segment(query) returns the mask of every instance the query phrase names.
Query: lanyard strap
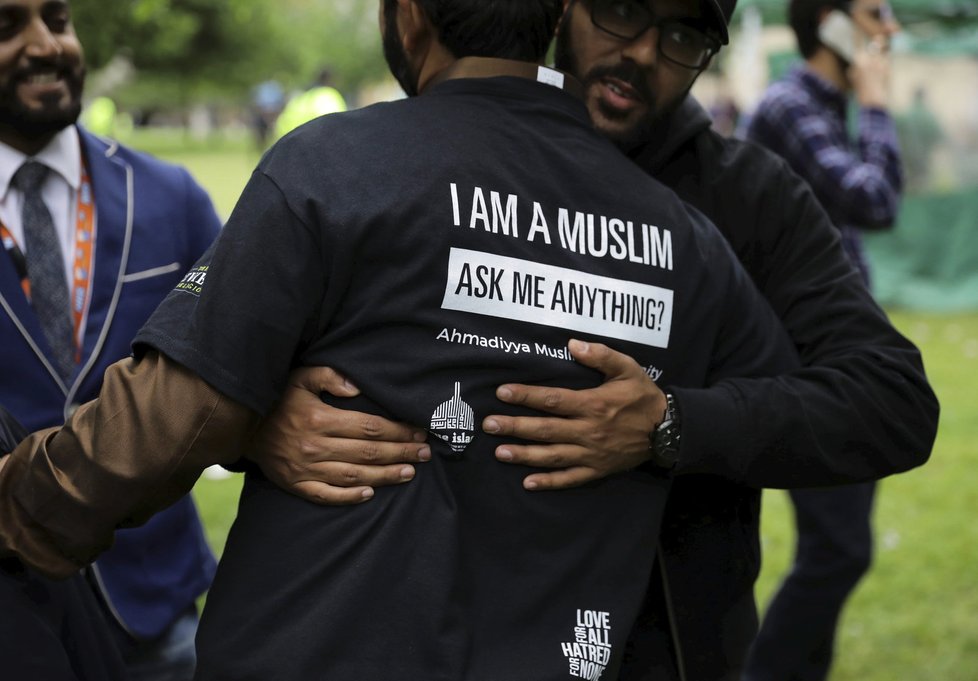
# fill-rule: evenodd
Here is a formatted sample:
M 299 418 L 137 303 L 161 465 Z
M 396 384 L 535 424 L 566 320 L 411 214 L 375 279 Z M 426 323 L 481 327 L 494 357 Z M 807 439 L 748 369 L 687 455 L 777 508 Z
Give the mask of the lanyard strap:
M 91 184 L 87 169 L 83 161 L 81 172 L 81 181 L 76 199 L 76 219 L 73 266 L 71 276 L 71 305 L 76 351 L 76 361 L 80 361 L 81 347 L 81 335 L 90 302 L 92 269 L 94 258 L 95 228 L 95 209 Z M 12 262 L 21 282 L 21 286 L 27 299 L 32 298 L 25 256 L 8 228 L 0 222 L 0 239 Z
M 88 310 L 91 294 L 91 287 L 94 259 L 95 229 L 95 208 L 91 182 L 84 161 L 81 170 L 81 180 L 77 196 L 75 246 L 75 253 L 72 277 L 72 286 L 71 307 L 76 345 L 76 361 L 80 361 L 82 340 L 81 336 Z
M 26 296 L 30 298 L 30 286 L 27 276 L 26 258 L 6 226 L 0 223 L 0 238 L 6 251 L 11 259 L 16 272 L 21 281 L 21 285 L 24 290 Z

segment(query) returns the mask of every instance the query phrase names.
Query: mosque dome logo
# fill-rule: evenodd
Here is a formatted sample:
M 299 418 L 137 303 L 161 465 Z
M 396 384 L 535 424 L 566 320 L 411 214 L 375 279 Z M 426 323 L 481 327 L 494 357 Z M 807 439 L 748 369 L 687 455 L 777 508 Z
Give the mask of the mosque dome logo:
M 461 384 L 455 381 L 454 396 L 437 407 L 432 416 L 430 424 L 430 432 L 448 444 L 453 454 L 460 455 L 474 438 L 475 424 L 475 418 L 473 408 L 461 399 Z

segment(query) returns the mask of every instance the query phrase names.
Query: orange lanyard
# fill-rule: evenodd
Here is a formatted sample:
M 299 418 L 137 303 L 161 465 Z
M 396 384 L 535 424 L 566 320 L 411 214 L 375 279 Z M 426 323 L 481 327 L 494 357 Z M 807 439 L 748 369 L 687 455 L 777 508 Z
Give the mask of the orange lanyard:
M 77 194 L 75 241 L 71 293 L 71 310 L 74 327 L 74 336 L 76 347 L 76 361 L 80 361 L 81 335 L 88 309 L 90 299 L 95 237 L 95 209 L 91 182 L 86 168 L 83 162 L 81 172 L 81 181 Z M 30 282 L 27 274 L 25 257 L 7 227 L 0 222 L 0 239 L 11 258 L 17 272 L 21 279 L 21 286 L 26 297 L 30 300 Z

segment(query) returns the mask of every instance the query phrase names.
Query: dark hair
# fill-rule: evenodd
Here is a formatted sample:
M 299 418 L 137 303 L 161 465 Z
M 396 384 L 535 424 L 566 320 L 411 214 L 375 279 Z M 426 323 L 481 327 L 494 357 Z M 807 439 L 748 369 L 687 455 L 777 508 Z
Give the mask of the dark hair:
M 788 22 L 795 35 L 800 53 L 806 59 L 812 56 L 821 44 L 818 35 L 818 30 L 820 15 L 823 10 L 838 9 L 848 13 L 852 4 L 851 0 L 790 0 L 788 8 Z
M 563 0 L 416 0 L 437 31 L 440 43 L 457 58 L 472 56 L 503 58 L 526 61 L 540 61 L 546 54 L 563 11 Z M 395 11 L 396 0 L 385 0 L 385 12 Z

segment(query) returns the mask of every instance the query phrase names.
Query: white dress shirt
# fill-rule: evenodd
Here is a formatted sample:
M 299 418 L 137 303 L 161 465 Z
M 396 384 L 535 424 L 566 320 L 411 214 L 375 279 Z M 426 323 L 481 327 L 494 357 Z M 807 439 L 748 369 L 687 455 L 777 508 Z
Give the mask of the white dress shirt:
M 52 216 L 53 222 L 59 236 L 66 273 L 71 272 L 74 263 L 77 205 L 76 199 L 81 180 L 81 145 L 75 126 L 68 126 L 56 135 L 52 141 L 33 158 L 51 169 L 45 179 L 42 189 L 42 196 Z M 28 156 L 0 142 L 0 220 L 10 232 L 22 252 L 26 252 L 21 213 L 23 201 L 23 193 L 10 185 L 13 177 Z M 71 282 L 66 275 L 66 281 L 70 289 Z

